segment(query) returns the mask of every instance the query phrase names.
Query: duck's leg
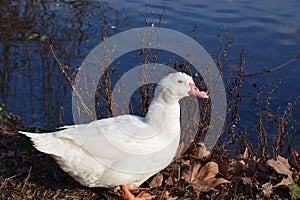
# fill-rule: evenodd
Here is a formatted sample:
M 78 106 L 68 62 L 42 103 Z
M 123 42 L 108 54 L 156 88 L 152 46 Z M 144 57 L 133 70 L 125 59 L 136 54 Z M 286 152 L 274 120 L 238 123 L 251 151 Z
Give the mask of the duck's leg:
M 156 196 L 152 196 L 149 194 L 145 193 L 141 193 L 137 196 L 136 197 L 132 194 L 128 188 L 128 186 L 126 185 L 120 185 L 121 191 L 122 191 L 124 200 L 151 200 Z

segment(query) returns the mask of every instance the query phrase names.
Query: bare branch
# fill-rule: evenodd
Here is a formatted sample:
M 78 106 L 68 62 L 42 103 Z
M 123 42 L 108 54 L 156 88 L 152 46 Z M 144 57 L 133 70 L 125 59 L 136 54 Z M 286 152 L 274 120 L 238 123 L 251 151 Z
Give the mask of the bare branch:
M 262 74 L 267 73 L 273 72 L 285 67 L 294 62 L 298 59 L 300 58 L 300 55 L 297 55 L 297 56 L 290 60 L 285 63 L 282 64 L 271 69 L 267 70 L 261 71 L 250 73 L 242 74 L 242 77 L 246 77 L 258 75 Z
M 82 98 L 76 89 L 70 77 L 66 71 L 65 69 L 69 68 L 62 63 L 60 62 L 55 53 L 53 49 L 54 42 L 53 42 L 51 43 L 50 44 L 50 49 L 53 56 L 56 62 L 59 64 L 61 72 L 62 72 L 66 79 L 68 83 L 71 87 L 74 93 L 78 98 L 80 102 L 80 103 L 83 107 L 85 112 L 90 116 L 93 116 L 93 113 L 89 108 L 84 102 Z

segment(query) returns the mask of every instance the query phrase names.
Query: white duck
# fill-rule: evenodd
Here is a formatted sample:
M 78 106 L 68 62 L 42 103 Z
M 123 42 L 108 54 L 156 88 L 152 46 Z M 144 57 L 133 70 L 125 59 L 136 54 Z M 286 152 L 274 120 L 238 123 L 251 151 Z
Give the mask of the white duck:
M 123 115 L 91 122 L 90 124 L 77 125 L 64 130 L 50 133 L 39 134 L 24 132 L 19 132 L 31 138 L 36 149 L 52 156 L 64 171 L 65 171 L 81 184 L 88 187 L 108 187 L 113 188 L 120 186 L 125 199 L 152 199 L 150 195 L 142 195 L 135 197 L 130 192 L 128 188 L 136 188 L 149 178 L 169 165 L 175 155 L 179 143 L 180 135 L 180 109 L 179 100 L 184 97 L 191 95 L 197 96 L 201 98 L 208 98 L 207 94 L 196 87 L 192 77 L 182 72 L 176 72 L 168 75 L 161 79 L 158 84 L 154 94 L 154 98 L 149 107 L 148 112 L 145 118 L 132 115 Z

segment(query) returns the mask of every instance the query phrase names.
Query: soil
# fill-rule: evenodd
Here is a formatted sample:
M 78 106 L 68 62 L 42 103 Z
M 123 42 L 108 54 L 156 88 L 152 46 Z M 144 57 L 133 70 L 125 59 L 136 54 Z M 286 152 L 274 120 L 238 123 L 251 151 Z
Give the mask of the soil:
M 259 159 L 249 159 L 244 156 L 244 160 L 232 159 L 223 160 L 218 156 L 212 156 L 207 160 L 200 159 L 191 154 L 178 160 L 160 173 L 151 178 L 141 186 L 146 188 L 146 192 L 157 197 L 155 199 L 255 199 L 259 198 L 270 199 L 291 199 L 290 192 L 287 187 L 274 187 L 275 184 L 280 182 L 285 176 L 274 171 L 261 166 L 266 164 Z M 49 155 L 39 152 L 32 146 L 32 142 L 26 137 L 16 131 L 23 130 L 34 132 L 43 132 L 52 130 L 43 130 L 37 127 L 33 128 L 26 127 L 20 118 L 16 115 L 8 114 L 0 123 L 0 199 L 75 199 L 122 199 L 121 192 L 103 188 L 87 188 L 82 186 L 61 169 Z M 299 185 L 299 175 L 300 167 L 297 168 L 297 162 L 300 162 L 300 158 L 296 154 L 297 161 L 293 168 L 293 182 Z M 242 172 L 236 171 L 236 169 L 244 169 Z M 297 199 L 297 193 L 292 197 Z M 218 166 L 213 169 L 212 166 Z M 254 166 L 253 171 L 251 166 Z M 206 180 L 201 182 L 201 179 Z
M 71 178 L 68 174 L 61 170 L 54 160 L 48 155 L 38 151 L 33 147 L 31 142 L 27 137 L 17 133 L 17 130 L 36 131 L 46 131 L 39 128 L 27 128 L 17 116 L 10 115 L 10 117 L 2 122 L 0 132 L 0 199 L 81 199 L 120 199 L 120 194 L 108 189 L 100 188 L 93 189 L 84 187 Z

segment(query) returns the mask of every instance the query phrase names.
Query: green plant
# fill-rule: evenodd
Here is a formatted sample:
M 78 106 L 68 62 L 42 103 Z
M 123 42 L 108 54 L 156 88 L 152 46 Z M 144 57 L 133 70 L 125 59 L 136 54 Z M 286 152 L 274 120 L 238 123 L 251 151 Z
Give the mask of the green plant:
M 291 199 L 295 200 L 300 198 L 300 186 L 296 184 L 291 184 L 289 185 L 288 186 L 289 191 L 291 198 Z
M 1 122 L 6 114 L 5 108 L 5 104 L 4 103 L 0 103 L 0 120 Z

